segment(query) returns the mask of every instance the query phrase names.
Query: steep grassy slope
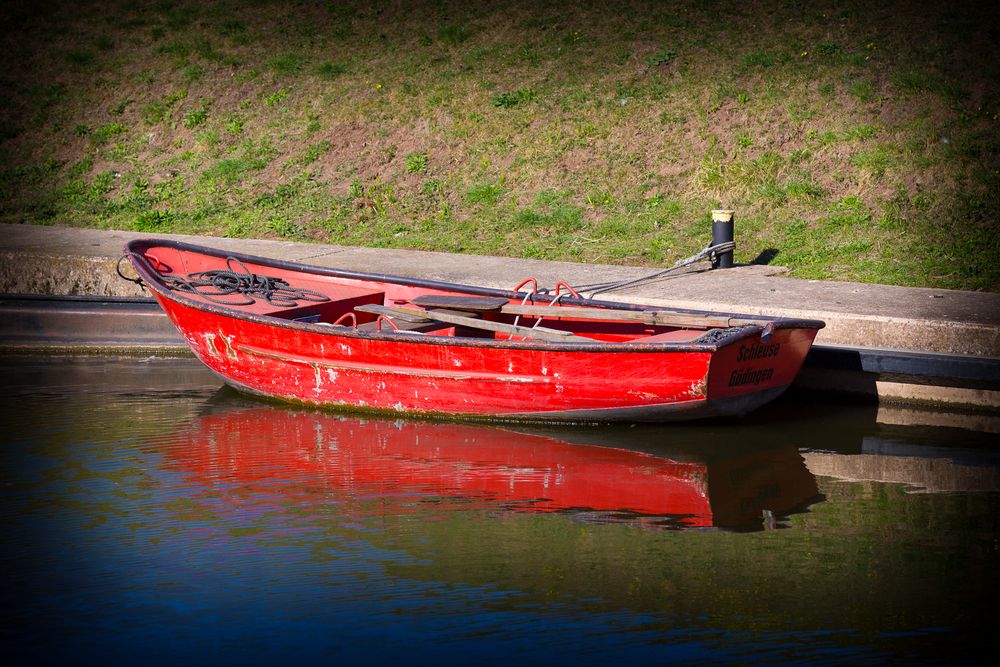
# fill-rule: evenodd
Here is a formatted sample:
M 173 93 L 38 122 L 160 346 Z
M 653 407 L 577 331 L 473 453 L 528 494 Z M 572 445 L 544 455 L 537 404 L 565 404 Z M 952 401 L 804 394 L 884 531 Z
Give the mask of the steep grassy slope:
M 1000 289 L 1000 246 L 994 224 L 1000 199 L 1000 64 L 1000 17 L 987 5 L 837 2 L 458 2 L 223 2 L 115 0 L 100 4 L 33 4 L 4 11 L 2 87 L 7 98 L 0 115 L 0 221 L 296 239 L 587 261 L 666 265 L 701 248 L 709 237 L 708 210 L 719 206 L 737 209 L 738 262 L 770 257 L 800 276 L 979 289 Z

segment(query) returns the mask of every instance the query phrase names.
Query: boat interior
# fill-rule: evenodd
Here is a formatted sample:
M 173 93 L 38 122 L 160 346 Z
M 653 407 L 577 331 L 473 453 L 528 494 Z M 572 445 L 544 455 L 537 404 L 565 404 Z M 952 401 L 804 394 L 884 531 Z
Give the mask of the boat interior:
M 473 337 L 503 340 L 543 340 L 573 342 L 633 342 L 691 343 L 704 335 L 707 330 L 754 323 L 725 316 L 661 310 L 647 311 L 561 304 L 562 296 L 524 292 L 524 299 L 486 296 L 386 281 L 365 280 L 300 271 L 189 252 L 170 247 L 158 247 L 143 253 L 165 287 L 200 301 L 224 306 L 245 313 L 333 327 L 416 335 Z

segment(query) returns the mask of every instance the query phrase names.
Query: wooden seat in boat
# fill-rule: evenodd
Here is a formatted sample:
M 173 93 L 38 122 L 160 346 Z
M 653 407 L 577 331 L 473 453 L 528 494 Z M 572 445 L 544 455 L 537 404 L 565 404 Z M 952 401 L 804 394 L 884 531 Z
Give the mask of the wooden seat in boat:
M 499 297 L 464 296 L 460 295 L 422 295 L 412 299 L 411 303 L 429 309 L 443 309 L 473 312 L 493 312 L 498 311 L 504 306 L 508 304 L 509 300 Z

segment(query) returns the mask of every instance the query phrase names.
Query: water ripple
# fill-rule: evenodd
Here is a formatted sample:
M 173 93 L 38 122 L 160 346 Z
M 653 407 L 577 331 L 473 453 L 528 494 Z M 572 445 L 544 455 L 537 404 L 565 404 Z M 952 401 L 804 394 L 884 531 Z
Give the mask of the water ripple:
M 997 466 L 968 446 L 959 452 L 943 437 L 930 443 L 928 431 L 892 432 L 893 453 L 915 474 L 947 468 L 950 493 L 912 493 L 910 483 L 847 479 L 866 447 L 884 428 L 861 417 L 823 435 L 839 439 L 841 449 L 804 457 L 798 445 L 811 440 L 814 426 L 792 429 L 787 422 L 626 429 L 540 430 L 362 418 L 257 404 L 233 396 L 192 362 L 91 359 L 8 359 L 1 372 L 15 399 L 0 407 L 1 435 L 4 630 L 30 662 L 88 662 L 113 656 L 120 663 L 268 664 L 322 659 L 346 662 L 538 661 L 859 664 L 932 656 L 959 657 L 983 624 L 961 612 L 997 583 L 998 494 L 982 484 L 963 492 L 960 465 Z M 933 446 L 932 465 L 921 467 L 920 447 Z M 818 476 L 806 465 L 809 457 L 825 467 Z

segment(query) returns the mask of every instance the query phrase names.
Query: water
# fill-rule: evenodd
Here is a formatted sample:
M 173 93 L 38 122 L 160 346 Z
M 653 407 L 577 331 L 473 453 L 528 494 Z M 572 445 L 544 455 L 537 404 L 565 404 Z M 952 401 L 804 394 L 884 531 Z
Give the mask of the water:
M 935 413 L 805 403 L 790 397 L 742 422 L 645 427 L 532 429 L 341 416 L 249 401 L 224 388 L 194 361 L 40 357 L 0 359 L 6 398 L 2 405 L 2 630 L 6 655 L 17 664 L 120 664 L 431 663 L 732 663 L 867 664 L 974 660 L 993 627 L 986 607 L 997 587 L 1000 462 L 991 418 L 968 418 L 969 430 Z

